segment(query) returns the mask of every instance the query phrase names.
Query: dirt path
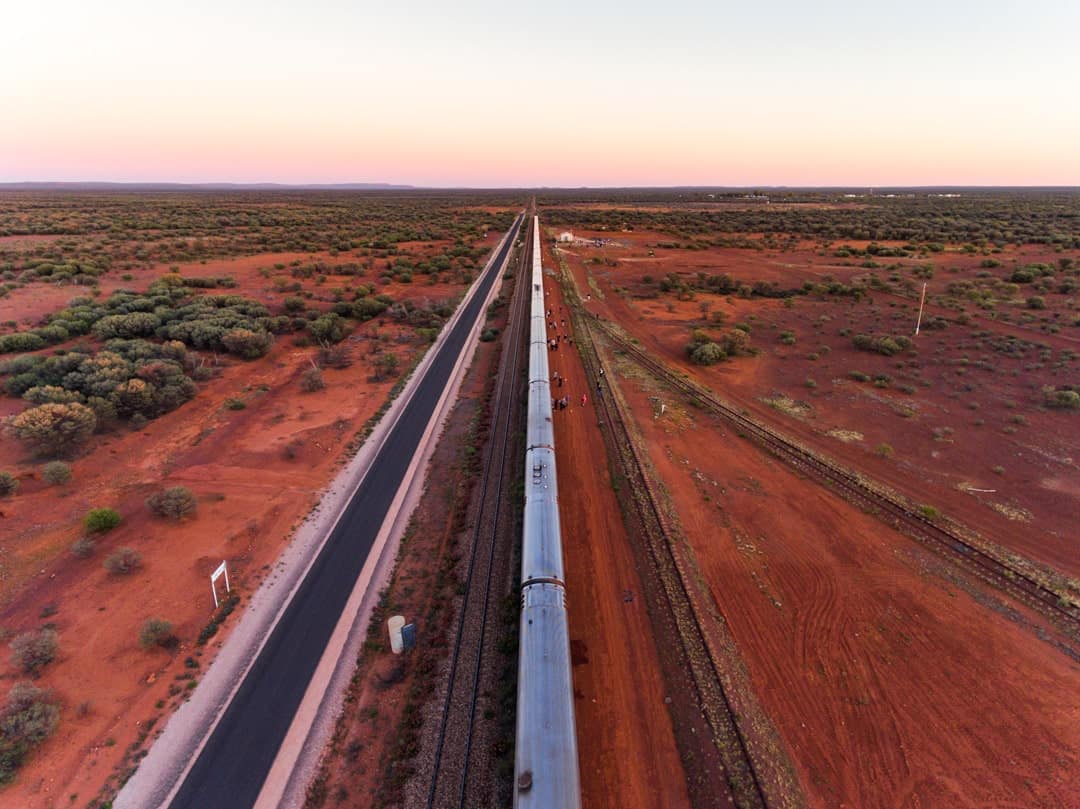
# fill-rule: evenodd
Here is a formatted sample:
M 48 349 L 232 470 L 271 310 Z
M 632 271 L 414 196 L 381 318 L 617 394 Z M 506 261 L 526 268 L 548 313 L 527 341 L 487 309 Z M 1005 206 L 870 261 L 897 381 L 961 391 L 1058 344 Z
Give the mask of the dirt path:
M 573 345 L 564 342 L 548 356 L 552 372 L 558 371 L 565 381 L 562 387 L 553 386 L 553 394 L 569 396 L 570 406 L 553 414 L 554 419 L 569 612 L 583 801 L 587 809 L 602 807 L 689 807 L 686 779 L 665 704 L 665 691 L 653 635 L 633 557 L 609 473 L 607 456 L 591 402 L 581 405 L 583 392 L 591 401 L 596 390 L 588 390 L 584 371 Z M 559 334 L 569 334 L 569 316 L 558 314 L 563 302 L 558 284 L 550 278 L 550 299 Z

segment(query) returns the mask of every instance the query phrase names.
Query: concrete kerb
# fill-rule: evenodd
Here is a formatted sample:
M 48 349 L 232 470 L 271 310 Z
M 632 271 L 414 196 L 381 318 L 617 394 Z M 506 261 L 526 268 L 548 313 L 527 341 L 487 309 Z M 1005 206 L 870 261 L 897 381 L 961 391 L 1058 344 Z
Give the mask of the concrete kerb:
M 318 556 L 351 499 L 430 366 L 480 285 L 474 283 L 393 404 L 362 446 L 322 494 L 316 506 L 296 530 L 294 537 L 275 563 L 274 570 L 251 596 L 240 620 L 219 651 L 193 695 L 170 718 L 134 774 L 121 789 L 114 802 L 115 809 L 142 809 L 165 806 L 172 800 L 266 642 L 273 629 Z M 497 244 L 480 277 L 491 269 L 510 232 Z M 470 343 L 475 339 L 476 325 L 469 336 Z M 459 374 L 460 357 L 453 373 Z

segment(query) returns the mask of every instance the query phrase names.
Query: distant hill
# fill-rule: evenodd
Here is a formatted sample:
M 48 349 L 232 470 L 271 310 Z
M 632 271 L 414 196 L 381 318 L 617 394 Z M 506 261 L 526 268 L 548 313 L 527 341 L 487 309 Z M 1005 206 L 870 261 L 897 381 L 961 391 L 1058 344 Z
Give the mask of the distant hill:
M 292 184 L 268 183 L 148 183 L 104 182 L 90 181 L 92 182 L 20 182 L 0 183 L 0 190 L 92 191 L 120 190 L 125 191 L 228 191 L 273 190 L 283 191 L 296 190 L 412 190 L 417 186 L 383 183 Z

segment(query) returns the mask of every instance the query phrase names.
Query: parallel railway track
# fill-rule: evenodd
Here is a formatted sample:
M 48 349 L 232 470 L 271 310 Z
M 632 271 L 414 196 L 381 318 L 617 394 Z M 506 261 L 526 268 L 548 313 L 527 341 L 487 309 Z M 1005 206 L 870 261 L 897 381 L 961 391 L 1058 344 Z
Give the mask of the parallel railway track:
M 609 391 L 592 398 L 610 435 L 612 448 L 620 455 L 624 472 L 628 477 L 645 534 L 650 537 L 649 552 L 663 585 L 668 610 L 674 619 L 689 667 L 696 700 L 712 732 L 735 804 L 739 807 L 765 807 L 769 805 L 768 795 L 751 750 L 751 744 L 740 722 L 739 713 L 725 689 L 694 599 L 687 584 L 687 574 L 672 548 L 676 536 L 661 505 L 662 498 L 647 472 L 647 464 L 629 429 L 626 416 Z M 581 306 L 578 293 L 571 283 L 563 286 L 575 321 L 577 345 L 587 372 L 594 384 L 605 381 L 598 373 L 601 362 L 590 330 L 594 323 Z
M 749 417 L 717 397 L 709 390 L 681 376 L 661 361 L 627 339 L 605 321 L 591 320 L 620 351 L 659 380 L 702 404 L 705 408 L 729 422 L 740 432 L 791 466 L 823 481 L 847 499 L 873 511 L 900 530 L 977 575 L 982 579 L 1053 619 L 1071 636 L 1076 637 L 1080 628 L 1080 610 L 1074 601 L 1080 594 L 1068 595 L 1063 584 L 1055 585 L 1019 560 L 1011 560 L 942 524 L 931 519 L 889 493 L 878 488 L 857 475 L 822 457 Z
M 487 633 L 489 613 L 503 594 L 493 591 L 493 572 L 512 550 L 497 543 L 501 526 L 499 514 L 508 480 L 507 467 L 518 469 L 518 456 L 509 457 L 515 409 L 520 405 L 520 382 L 523 333 L 527 322 L 526 291 L 528 284 L 523 264 L 529 253 L 532 229 L 523 226 L 525 241 L 519 255 L 505 338 L 493 394 L 490 429 L 480 482 L 478 507 L 470 542 L 463 603 L 449 663 L 449 682 L 439 724 L 431 783 L 426 806 L 431 809 L 466 806 L 470 767 L 475 756 L 473 741 L 478 697 L 486 650 L 490 640 Z

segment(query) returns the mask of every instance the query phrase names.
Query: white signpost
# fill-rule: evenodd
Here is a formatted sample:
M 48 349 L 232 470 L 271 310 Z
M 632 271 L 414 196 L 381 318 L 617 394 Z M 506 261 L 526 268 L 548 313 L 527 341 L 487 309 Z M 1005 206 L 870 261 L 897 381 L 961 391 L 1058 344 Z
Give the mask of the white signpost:
M 224 575 L 225 581 L 226 594 L 230 592 L 230 588 L 227 570 L 226 563 L 224 560 L 219 567 L 211 574 L 211 583 L 213 596 L 216 610 L 219 606 L 219 600 L 216 588 L 216 581 Z

